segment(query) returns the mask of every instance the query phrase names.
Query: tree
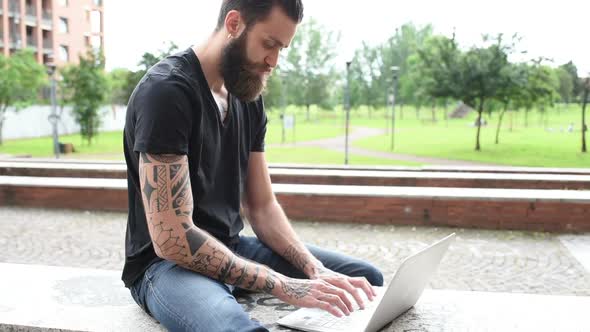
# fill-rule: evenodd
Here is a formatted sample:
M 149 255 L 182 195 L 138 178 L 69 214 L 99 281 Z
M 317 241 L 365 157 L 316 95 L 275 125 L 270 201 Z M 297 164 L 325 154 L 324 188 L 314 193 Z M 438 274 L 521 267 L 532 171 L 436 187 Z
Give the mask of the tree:
M 108 83 L 108 87 L 109 87 L 107 99 L 110 104 L 121 104 L 126 105 L 128 101 L 129 97 L 127 87 L 129 80 L 129 76 L 134 73 L 124 68 L 117 68 L 106 74 L 106 78 Z
M 416 86 L 414 81 L 407 77 L 412 75 L 414 79 L 419 77 L 415 74 L 416 68 L 412 62 L 412 57 L 415 57 L 420 47 L 426 43 L 426 41 L 432 37 L 432 26 L 428 25 L 421 27 L 416 26 L 411 23 L 405 23 L 399 28 L 395 30 L 395 34 L 388 38 L 381 48 L 382 56 L 382 65 L 381 72 L 385 73 L 385 77 L 381 82 L 382 86 L 379 88 L 383 91 L 391 91 L 392 80 L 391 67 L 395 66 L 399 68 L 398 75 L 399 79 L 397 85 L 396 104 L 400 105 L 400 110 L 402 110 L 404 104 L 415 103 L 424 104 L 426 100 L 418 100 L 417 98 L 425 98 L 420 94 L 412 94 L 412 86 Z M 410 84 L 410 88 L 405 86 Z
M 532 64 L 529 68 L 528 81 L 525 87 L 526 99 L 528 99 L 525 104 L 525 127 L 528 127 L 528 113 L 533 107 L 537 107 L 544 116 L 545 112 L 548 107 L 553 105 L 554 101 L 558 98 L 558 94 L 557 89 L 558 85 L 558 80 L 553 69 L 543 64 L 544 58 L 540 58 L 538 59 L 532 60 Z
M 583 90 L 583 83 L 580 79 L 578 75 L 577 67 L 574 65 L 572 61 L 569 61 L 569 62 L 560 66 L 559 68 L 564 70 L 568 72 L 572 81 L 572 95 L 573 99 L 578 99 L 576 98 L 581 97 L 581 94 Z
M 499 136 L 503 118 L 511 104 L 514 105 L 518 105 L 518 100 L 522 98 L 522 95 L 525 90 L 528 78 L 528 69 L 526 64 L 523 63 L 519 64 L 510 64 L 502 69 L 500 79 L 502 82 L 495 98 L 502 106 L 501 112 L 499 116 L 495 140 L 495 144 L 499 144 Z
M 141 60 L 137 63 L 140 69 L 136 71 L 129 71 L 126 76 L 126 83 L 121 88 L 120 100 L 124 100 L 125 105 L 130 98 L 136 86 L 150 68 L 161 60 L 177 51 L 179 47 L 174 42 L 170 41 L 165 43 L 163 48 L 159 49 L 156 53 L 146 52 L 143 54 Z
M 369 109 L 369 117 L 371 119 L 372 109 L 384 104 L 387 98 L 388 92 L 392 90 L 387 88 L 383 83 L 382 58 L 382 53 L 380 48 L 376 47 L 372 47 L 363 42 L 361 49 L 356 50 L 351 66 L 351 106 L 367 105 Z
M 100 117 L 98 113 L 99 108 L 107 96 L 108 90 L 108 83 L 104 73 L 104 58 L 102 53 L 96 53 L 92 50 L 88 50 L 86 56 L 80 56 L 78 65 L 71 65 L 61 69 L 62 78 L 62 88 L 67 92 L 71 99 L 69 100 L 73 105 L 73 111 L 75 119 L 80 126 L 80 134 L 91 144 L 92 139 L 97 133 L 100 123 Z
M 574 97 L 574 82 L 570 73 L 562 67 L 556 68 L 556 73 L 559 80 L 559 86 L 558 91 L 562 102 L 568 104 L 571 102 Z
M 0 146 L 3 142 L 2 133 L 6 112 L 9 107 L 13 107 L 17 111 L 34 102 L 37 98 L 40 89 L 47 81 L 47 75 L 44 67 L 36 62 L 32 51 L 28 50 L 19 50 L 10 57 L 6 57 L 0 54 Z
M 284 59 L 282 69 L 286 73 L 289 103 L 306 107 L 306 119 L 310 119 L 309 113 L 311 104 L 329 107 L 330 95 L 330 87 L 336 79 L 333 61 L 335 57 L 339 36 L 330 31 L 326 31 L 317 21 L 311 19 L 301 25 L 292 41 L 289 51 Z

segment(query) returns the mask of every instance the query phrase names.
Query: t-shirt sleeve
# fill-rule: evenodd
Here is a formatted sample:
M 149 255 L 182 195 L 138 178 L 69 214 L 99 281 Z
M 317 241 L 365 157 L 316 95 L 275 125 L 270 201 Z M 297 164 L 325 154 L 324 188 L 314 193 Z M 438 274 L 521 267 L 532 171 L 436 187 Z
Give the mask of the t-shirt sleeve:
M 265 137 L 267 128 L 268 120 L 265 112 L 263 100 L 261 96 L 255 103 L 258 116 L 257 118 L 258 120 L 255 128 L 258 128 L 254 131 L 253 142 L 251 149 L 251 152 L 265 152 Z
M 136 117 L 134 151 L 155 154 L 173 154 L 184 155 L 188 154 L 188 148 L 192 125 L 191 101 L 187 94 L 185 83 L 172 77 L 149 77 L 141 93 L 136 96 Z

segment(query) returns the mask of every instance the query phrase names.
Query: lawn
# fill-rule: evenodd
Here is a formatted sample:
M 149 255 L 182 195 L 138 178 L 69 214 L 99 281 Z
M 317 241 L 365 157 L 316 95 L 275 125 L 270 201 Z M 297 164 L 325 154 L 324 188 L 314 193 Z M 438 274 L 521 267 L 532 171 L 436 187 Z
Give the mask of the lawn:
M 489 125 L 482 128 L 481 139 L 482 152 L 474 151 L 476 128 L 472 126 L 476 115 L 475 111 L 464 119 L 444 120 L 444 113 L 440 108 L 435 112 L 436 122 L 432 121 L 431 108 L 423 108 L 419 113 L 412 107 L 396 108 L 396 120 L 395 153 L 497 164 L 522 166 L 569 167 L 590 167 L 590 155 L 580 153 L 581 137 L 579 124 L 581 116 L 579 105 L 560 106 L 545 114 L 532 110 L 528 116 L 528 127 L 524 123 L 524 112 L 509 113 L 505 116 L 498 146 L 494 143 L 498 115 L 486 116 Z M 303 148 L 281 147 L 282 131 L 279 110 L 268 110 L 269 123 L 266 138 L 268 161 L 273 162 L 298 163 L 343 164 L 343 153 L 317 148 Z M 287 114 L 296 115 L 295 128 L 286 130 L 286 143 L 299 142 L 344 136 L 344 113 L 341 108 L 331 111 L 320 111 L 313 108 L 308 121 L 305 110 L 289 106 Z M 97 136 L 90 146 L 83 142 L 79 135 L 60 136 L 60 141 L 73 143 L 78 153 L 68 157 L 91 159 L 122 159 L 122 132 L 103 132 Z M 0 148 L 0 154 L 21 155 L 25 154 L 37 157 L 48 157 L 52 155 L 52 141 L 50 137 L 6 141 Z M 388 129 L 392 120 L 387 117 L 391 111 L 383 108 L 373 111 L 370 118 L 366 107 L 351 111 L 351 126 Z M 357 141 L 352 144 L 362 149 L 390 152 L 390 135 L 383 135 Z M 354 165 L 409 165 L 413 163 L 351 155 L 350 162 Z M 574 130 L 570 133 L 567 128 L 570 123 L 574 123 Z

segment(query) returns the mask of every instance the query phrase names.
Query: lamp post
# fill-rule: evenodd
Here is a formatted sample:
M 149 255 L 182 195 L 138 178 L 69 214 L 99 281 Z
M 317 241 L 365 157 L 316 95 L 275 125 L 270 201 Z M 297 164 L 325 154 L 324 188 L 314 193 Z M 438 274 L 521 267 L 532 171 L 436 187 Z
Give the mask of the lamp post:
M 392 66 L 391 69 L 393 77 L 393 81 L 392 88 L 393 88 L 392 95 L 392 115 L 391 134 L 391 147 L 392 152 L 394 149 L 395 119 L 395 101 L 398 76 L 399 67 L 395 66 Z
M 281 143 L 285 145 L 286 138 L 285 121 L 286 121 L 285 117 L 286 113 L 286 73 L 282 72 L 280 72 L 281 84 L 281 106 L 282 110 L 280 118 L 281 117 L 282 138 Z
M 345 104 L 346 119 L 345 126 L 345 160 L 344 162 L 347 166 L 349 162 L 349 136 L 350 114 L 350 66 L 353 61 L 346 61 L 346 81 Z
M 57 114 L 56 99 L 56 83 L 55 76 L 56 66 L 53 62 L 51 56 L 47 64 L 46 62 L 47 74 L 49 75 L 51 84 L 51 89 L 50 93 L 51 97 L 51 105 L 52 107 L 50 116 L 47 118 L 52 125 L 53 139 L 53 144 L 54 154 L 57 160 L 59 157 L 60 152 L 59 148 L 58 131 L 58 127 L 59 115 Z

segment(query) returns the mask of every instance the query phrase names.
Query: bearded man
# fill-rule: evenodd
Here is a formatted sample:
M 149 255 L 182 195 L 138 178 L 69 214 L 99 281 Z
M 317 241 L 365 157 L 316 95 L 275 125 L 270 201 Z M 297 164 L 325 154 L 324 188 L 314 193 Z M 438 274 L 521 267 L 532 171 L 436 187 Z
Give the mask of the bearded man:
M 364 308 L 363 297 L 372 300 L 376 294 L 372 286 L 382 286 L 383 275 L 370 264 L 347 256 L 301 243 L 273 194 L 264 153 L 264 144 L 267 122 L 261 93 L 268 77 L 277 65 L 280 51 L 289 45 L 303 16 L 302 0 L 223 0 L 216 29 L 204 44 L 193 46 L 164 59 L 148 70 L 135 89 L 128 104 L 124 134 L 124 147 L 128 179 L 129 211 L 126 238 L 126 256 L 122 279 L 136 302 L 170 331 L 268 331 L 260 323 L 251 319 L 234 297 L 234 292 L 239 289 L 271 294 L 294 306 L 322 308 L 337 316 L 348 315 L 353 309 L 353 300 Z M 239 235 L 244 226 L 240 207 L 257 237 Z

